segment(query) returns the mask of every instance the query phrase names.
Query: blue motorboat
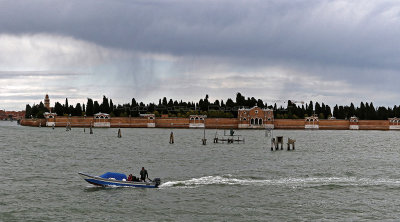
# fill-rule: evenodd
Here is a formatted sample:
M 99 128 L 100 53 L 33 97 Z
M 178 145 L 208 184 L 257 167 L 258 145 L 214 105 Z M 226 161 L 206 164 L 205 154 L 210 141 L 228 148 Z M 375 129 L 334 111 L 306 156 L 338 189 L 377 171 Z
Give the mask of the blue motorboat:
M 105 187 L 109 186 L 114 187 L 131 187 L 152 188 L 157 188 L 161 183 L 161 182 L 160 178 L 156 178 L 152 180 L 144 181 L 128 181 L 126 175 L 121 173 L 109 172 L 99 176 L 95 176 L 80 172 L 78 174 L 86 181 L 91 184 L 98 186 L 101 186 Z

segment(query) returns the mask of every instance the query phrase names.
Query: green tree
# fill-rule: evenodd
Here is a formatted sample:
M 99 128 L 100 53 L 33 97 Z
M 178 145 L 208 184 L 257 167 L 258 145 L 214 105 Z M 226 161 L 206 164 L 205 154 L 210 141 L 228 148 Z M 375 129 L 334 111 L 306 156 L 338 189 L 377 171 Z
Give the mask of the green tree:
M 108 98 L 105 96 L 103 96 L 103 101 L 101 105 L 100 106 L 100 112 L 105 113 L 110 113 L 110 108 Z
M 262 100 L 260 99 L 258 99 L 257 102 L 257 106 L 261 108 L 264 108 L 264 104 Z
M 114 108 L 114 105 L 111 98 L 110 100 L 109 111 L 110 113 L 113 112 Z
M 361 101 L 360 106 L 357 110 L 357 116 L 358 116 L 360 120 L 365 120 L 366 118 L 366 108 L 363 102 L 362 103 Z
M 100 112 L 100 106 L 98 102 L 96 101 L 94 101 L 93 111 L 95 115 L 96 114 Z
M 239 91 L 236 95 L 236 105 L 239 106 L 246 106 L 245 99 L 244 95 L 243 97 L 242 95 Z
M 94 114 L 94 104 L 92 99 L 88 98 L 87 100 L 86 111 L 86 115 L 89 116 L 93 116 Z
M 70 114 L 69 106 L 67 97 L 65 100 L 64 108 L 64 112 L 62 113 L 69 114 Z
M 28 104 L 26 104 L 25 113 L 25 118 L 30 118 L 32 114 L 32 107 Z
M 59 116 L 63 116 L 64 114 L 64 107 L 58 102 L 56 102 L 54 108 L 54 112 Z
M 76 116 L 82 116 L 83 111 L 80 103 L 77 103 L 75 108 L 74 109 L 73 115 Z

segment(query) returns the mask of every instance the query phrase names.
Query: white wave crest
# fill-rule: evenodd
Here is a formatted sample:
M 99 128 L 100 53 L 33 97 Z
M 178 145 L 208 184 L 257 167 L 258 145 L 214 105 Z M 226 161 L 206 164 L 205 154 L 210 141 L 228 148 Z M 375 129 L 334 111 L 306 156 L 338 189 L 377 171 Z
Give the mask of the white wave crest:
M 266 179 L 257 179 L 233 178 L 229 176 L 204 176 L 206 177 L 194 178 L 188 180 L 176 181 L 169 181 L 164 183 L 160 185 L 161 188 L 172 187 L 184 187 L 188 188 L 193 187 L 208 185 L 221 185 L 262 186 L 273 186 L 277 185 L 298 186 L 319 186 L 328 185 L 351 186 L 375 186 L 379 185 L 400 186 L 400 180 L 388 179 L 357 178 L 355 177 L 316 177 L 294 178 Z

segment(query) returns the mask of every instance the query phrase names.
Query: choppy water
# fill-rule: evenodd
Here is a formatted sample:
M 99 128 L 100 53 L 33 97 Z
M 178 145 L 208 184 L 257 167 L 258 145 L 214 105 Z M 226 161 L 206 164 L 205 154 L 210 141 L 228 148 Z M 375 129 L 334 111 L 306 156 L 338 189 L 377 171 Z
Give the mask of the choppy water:
M 296 139 L 296 151 L 270 151 L 264 132 L 255 130 L 236 131 L 247 139 L 245 144 L 212 144 L 212 138 L 217 130 L 207 130 L 208 145 L 201 145 L 203 130 L 174 129 L 175 145 L 168 144 L 170 129 L 122 129 L 122 138 L 117 138 L 117 129 L 95 129 L 94 134 L 84 133 L 82 128 L 74 128 L 69 133 L 63 128 L 34 128 L 18 126 L 9 122 L 0 122 L 0 180 L 0 221 L 218 221 L 253 221 L 368 220 L 398 220 L 400 216 L 400 157 L 400 132 L 378 131 L 274 131 L 274 135 L 282 135 Z M 141 166 L 148 168 L 150 178 L 160 177 L 163 183 L 159 189 L 117 188 L 98 188 L 86 183 L 77 175 L 80 171 L 97 175 L 110 171 L 138 174 Z

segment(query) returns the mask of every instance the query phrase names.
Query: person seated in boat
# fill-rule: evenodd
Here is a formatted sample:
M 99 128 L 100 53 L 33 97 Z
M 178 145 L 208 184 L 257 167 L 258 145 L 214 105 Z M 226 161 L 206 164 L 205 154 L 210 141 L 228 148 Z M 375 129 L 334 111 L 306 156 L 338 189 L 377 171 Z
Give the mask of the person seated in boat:
M 132 174 L 129 174 L 127 181 L 133 181 L 133 177 Z
M 140 182 L 139 178 L 135 176 L 133 176 L 132 181 L 136 182 Z
M 143 167 L 142 166 L 142 170 L 140 172 L 140 176 L 141 176 L 140 180 L 142 181 L 146 181 L 146 178 L 149 179 L 148 177 L 148 173 L 146 169 Z

